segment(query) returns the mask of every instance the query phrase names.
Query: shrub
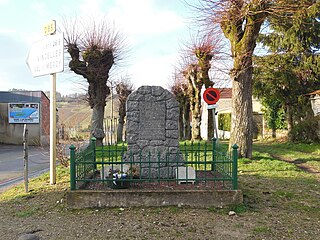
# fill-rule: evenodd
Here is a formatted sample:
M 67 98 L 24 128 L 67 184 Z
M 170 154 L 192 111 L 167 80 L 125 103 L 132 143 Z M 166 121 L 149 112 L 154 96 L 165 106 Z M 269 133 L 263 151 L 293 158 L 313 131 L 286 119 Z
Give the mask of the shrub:
M 231 113 L 223 113 L 218 115 L 218 129 L 226 131 L 230 131 L 231 127 Z
M 320 117 L 312 117 L 310 118 L 305 120 L 299 123 L 293 127 L 291 132 L 290 133 L 293 141 L 310 143 L 311 142 L 320 142 L 320 139 L 318 134 L 319 130 L 319 125 Z

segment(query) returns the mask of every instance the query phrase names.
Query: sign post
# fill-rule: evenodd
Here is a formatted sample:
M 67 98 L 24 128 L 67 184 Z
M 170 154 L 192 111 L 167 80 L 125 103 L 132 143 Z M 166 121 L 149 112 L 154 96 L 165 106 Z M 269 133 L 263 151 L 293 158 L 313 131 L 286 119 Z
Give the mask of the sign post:
M 24 177 L 25 191 L 27 194 L 28 190 L 28 133 L 27 124 L 24 124 L 23 137 L 23 143 L 24 161 Z
M 217 139 L 218 142 L 218 131 L 216 122 L 215 109 L 216 109 L 218 105 L 216 104 L 220 98 L 220 93 L 218 89 L 212 88 L 208 88 L 204 91 L 203 96 L 203 98 L 206 103 L 208 104 L 207 109 L 212 109 L 213 119 L 213 126 L 214 132 L 213 136 Z
M 51 74 L 51 81 L 50 100 L 50 183 L 51 185 L 56 184 L 56 73 L 52 73 L 54 74 Z
M 64 41 L 63 34 L 56 34 L 56 22 L 53 20 L 44 26 L 44 39 L 33 44 L 27 58 L 27 64 L 32 73 L 34 77 L 51 74 L 50 107 L 50 184 L 52 185 L 56 183 L 56 72 L 62 72 L 64 68 Z

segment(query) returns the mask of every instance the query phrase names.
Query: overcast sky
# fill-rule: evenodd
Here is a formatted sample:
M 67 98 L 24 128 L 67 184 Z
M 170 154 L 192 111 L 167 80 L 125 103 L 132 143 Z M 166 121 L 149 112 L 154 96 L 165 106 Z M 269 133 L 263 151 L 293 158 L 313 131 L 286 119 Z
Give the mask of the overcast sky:
M 76 16 L 80 18 L 93 16 L 97 18 L 107 16 L 124 35 L 130 49 L 128 57 L 122 67 L 114 69 L 113 74 L 115 80 L 127 75 L 137 88 L 142 85 L 158 85 L 167 87 L 173 76 L 174 66 L 178 66 L 181 47 L 186 41 L 190 41 L 190 32 L 192 11 L 185 4 L 183 0 L 64 0 L 0 0 L 0 90 L 5 91 L 13 88 L 31 90 L 41 90 L 46 91 L 50 90 L 50 75 L 33 78 L 26 62 L 28 53 L 33 43 L 43 38 L 43 28 L 45 24 L 54 19 L 60 27 L 63 17 Z M 57 90 L 64 95 L 75 92 L 83 91 L 87 87 L 79 84 L 79 82 L 86 82 L 82 77 L 73 73 L 66 66 L 64 72 L 57 74 Z M 199 0 L 187 0 L 192 4 Z

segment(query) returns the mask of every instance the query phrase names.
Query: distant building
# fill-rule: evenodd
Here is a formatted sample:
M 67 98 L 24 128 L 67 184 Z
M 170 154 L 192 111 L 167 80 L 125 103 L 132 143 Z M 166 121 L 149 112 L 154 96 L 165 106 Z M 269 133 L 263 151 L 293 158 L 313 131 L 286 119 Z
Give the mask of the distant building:
M 232 88 L 217 88 L 220 93 L 220 99 L 217 103 L 216 113 L 217 111 L 216 119 L 216 123 L 218 127 L 218 115 L 220 114 L 231 113 L 232 107 Z M 253 118 L 254 122 L 253 131 L 253 137 L 256 138 L 259 136 L 263 137 L 264 133 L 264 129 L 263 114 L 261 110 L 262 106 L 258 99 L 253 98 L 252 103 L 253 101 Z M 207 128 L 208 122 L 208 117 L 207 104 L 203 101 L 202 101 L 201 134 L 202 139 L 207 140 L 208 138 Z M 222 139 L 226 139 L 230 138 L 230 132 L 224 131 L 218 129 L 218 136 Z
M 318 116 L 318 129 L 316 133 L 320 139 L 320 90 L 317 90 L 315 91 L 308 94 L 306 94 L 310 96 L 310 98 L 311 104 L 313 112 L 314 112 L 314 116 Z
M 317 91 L 312 92 L 306 95 L 309 95 L 310 97 L 311 105 L 315 116 L 320 116 L 320 90 L 315 90 Z
M 29 145 L 39 145 L 44 146 L 49 145 L 50 140 L 50 102 L 47 96 L 41 91 L 12 91 L 8 92 L 0 91 L 0 143 L 7 144 L 14 144 L 19 145 L 23 143 L 23 132 L 24 124 L 27 124 L 28 132 L 28 139 Z

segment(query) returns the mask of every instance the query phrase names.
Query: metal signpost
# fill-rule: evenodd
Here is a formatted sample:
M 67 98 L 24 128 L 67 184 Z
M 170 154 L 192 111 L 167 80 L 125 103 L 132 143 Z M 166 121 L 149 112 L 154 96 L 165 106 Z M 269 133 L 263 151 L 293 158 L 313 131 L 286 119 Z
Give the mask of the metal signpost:
M 45 37 L 41 40 L 33 44 L 29 52 L 27 59 L 27 64 L 31 72 L 34 77 L 46 75 L 51 75 L 50 107 L 50 184 L 56 184 L 56 73 L 64 71 L 64 42 L 63 33 L 59 34 L 55 34 L 56 32 L 56 22 L 53 20 L 44 26 L 44 33 Z
M 24 178 L 25 188 L 25 192 L 28 192 L 28 133 L 27 124 L 24 124 L 23 137 L 23 143 L 24 161 Z
M 214 136 L 217 140 L 218 142 L 218 131 L 217 127 L 215 113 L 215 109 L 219 106 L 216 104 L 220 98 L 220 93 L 218 89 L 212 88 L 208 88 L 204 91 L 203 96 L 203 98 L 206 103 L 208 104 L 207 109 L 213 109 L 212 114 L 213 112 L 213 122 Z

